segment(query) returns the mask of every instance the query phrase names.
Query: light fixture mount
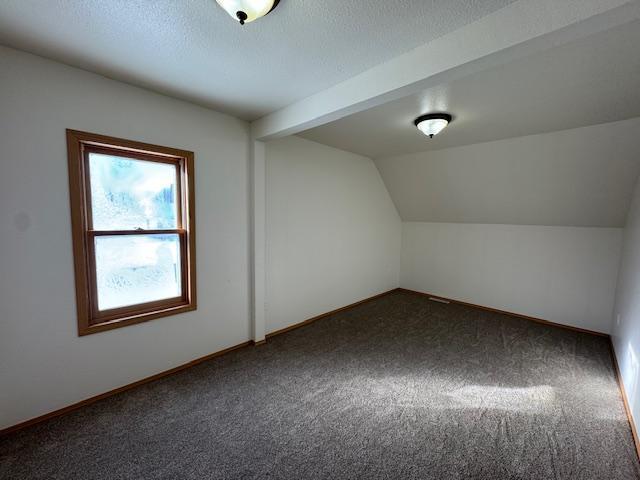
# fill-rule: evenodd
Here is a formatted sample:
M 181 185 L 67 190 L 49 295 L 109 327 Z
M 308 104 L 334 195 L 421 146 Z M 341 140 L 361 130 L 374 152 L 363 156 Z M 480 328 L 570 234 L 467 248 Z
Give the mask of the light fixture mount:
M 268 14 L 276 8 L 280 1 L 281 0 L 216 0 L 219 5 L 233 18 L 237 20 L 242 25 L 251 22 Z
M 235 13 L 241 25 L 244 25 L 248 17 L 246 13 L 243 11 L 239 11 Z
M 426 114 L 420 116 L 414 120 L 414 125 L 423 133 L 431 138 L 436 135 L 446 127 L 452 120 L 452 115 L 445 113 L 432 113 Z

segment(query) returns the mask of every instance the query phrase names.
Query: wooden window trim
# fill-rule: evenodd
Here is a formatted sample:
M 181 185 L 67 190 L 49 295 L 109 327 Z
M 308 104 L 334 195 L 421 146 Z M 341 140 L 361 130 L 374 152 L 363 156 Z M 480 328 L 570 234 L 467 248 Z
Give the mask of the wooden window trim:
M 67 129 L 67 141 L 72 231 L 78 324 L 78 332 L 80 336 L 101 332 L 197 309 L 196 294 L 194 160 L 193 152 Z M 177 197 L 179 214 L 177 229 L 114 231 L 92 231 L 88 169 L 86 167 L 87 157 L 90 152 L 113 154 L 131 158 L 172 164 L 176 165 L 178 182 Z M 179 297 L 108 310 L 101 312 L 97 309 L 96 275 L 94 249 L 94 237 L 109 235 L 133 235 L 174 234 L 180 237 L 183 294 Z

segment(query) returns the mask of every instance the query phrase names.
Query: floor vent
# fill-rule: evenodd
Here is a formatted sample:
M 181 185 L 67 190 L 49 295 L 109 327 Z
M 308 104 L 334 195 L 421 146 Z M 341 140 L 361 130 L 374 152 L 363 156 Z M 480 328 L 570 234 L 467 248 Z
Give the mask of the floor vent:
M 450 304 L 450 301 L 448 300 L 436 297 L 429 297 L 429 300 L 436 302 L 437 302 L 445 304 Z

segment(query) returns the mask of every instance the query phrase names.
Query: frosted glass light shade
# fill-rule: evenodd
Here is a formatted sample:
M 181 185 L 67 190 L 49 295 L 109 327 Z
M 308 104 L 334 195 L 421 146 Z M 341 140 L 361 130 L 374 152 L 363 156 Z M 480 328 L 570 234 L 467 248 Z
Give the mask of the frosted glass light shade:
M 251 22 L 269 13 L 277 4 L 279 0 L 216 0 L 219 5 L 233 18 L 240 22 L 242 24 Z
M 417 118 L 414 122 L 415 126 L 423 133 L 431 138 L 441 132 L 445 128 L 447 127 L 451 120 L 451 115 L 447 114 L 428 114 Z

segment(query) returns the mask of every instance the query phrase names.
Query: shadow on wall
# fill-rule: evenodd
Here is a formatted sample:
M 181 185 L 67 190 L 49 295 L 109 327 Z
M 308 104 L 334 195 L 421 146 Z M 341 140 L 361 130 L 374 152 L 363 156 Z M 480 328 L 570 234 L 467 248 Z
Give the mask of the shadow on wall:
M 636 426 L 640 417 L 640 399 L 638 395 L 640 368 L 638 357 L 640 350 L 640 181 L 636 185 L 626 222 L 614 312 L 614 322 L 612 339 L 616 356 L 627 397 Z

